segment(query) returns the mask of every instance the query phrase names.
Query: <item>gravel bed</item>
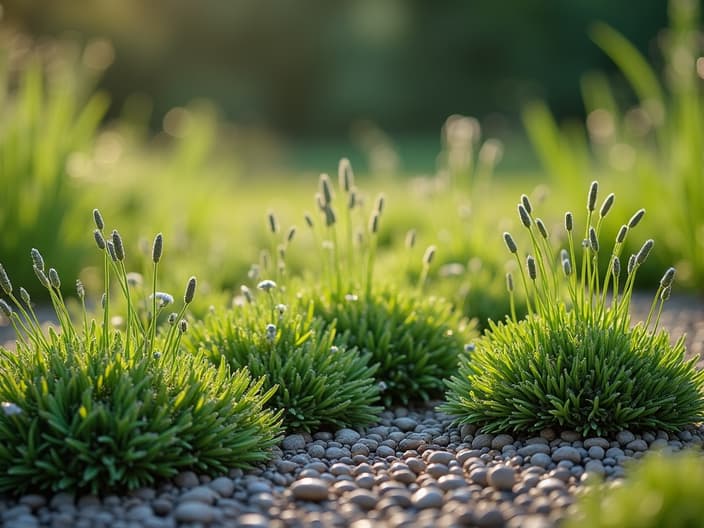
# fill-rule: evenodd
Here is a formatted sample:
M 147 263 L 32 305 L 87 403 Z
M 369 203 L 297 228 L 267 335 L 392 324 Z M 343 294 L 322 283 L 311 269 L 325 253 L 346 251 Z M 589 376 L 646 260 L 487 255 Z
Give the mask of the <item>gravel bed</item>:
M 31 494 L 18 497 L 0 497 L 0 525 L 15 528 L 29 528 L 39 526 L 89 528 L 242 526 L 247 527 L 351 526 L 356 528 L 410 526 L 446 527 L 458 526 L 539 528 L 555 526 L 572 511 L 576 490 L 594 475 L 613 480 L 624 477 L 624 465 L 654 449 L 673 451 L 704 444 L 704 426 L 693 426 L 675 434 L 658 431 L 636 434 L 626 430 L 607 438 L 597 437 L 583 438 L 576 432 L 544 430 L 532 437 L 480 434 L 474 426 L 452 427 L 450 419 L 430 406 L 417 409 L 398 408 L 383 413 L 377 425 L 361 430 L 320 431 L 312 435 L 294 434 L 286 436 L 269 464 L 246 472 L 236 470 L 214 479 L 187 471 L 154 488 L 142 488 L 124 496 L 73 495 L 61 493 L 50 496 Z M 694 299 L 674 297 L 663 314 L 662 325 L 677 336 L 686 331 L 691 354 L 704 351 L 704 304 Z M 646 316 L 650 299 L 638 296 L 634 308 L 634 319 Z

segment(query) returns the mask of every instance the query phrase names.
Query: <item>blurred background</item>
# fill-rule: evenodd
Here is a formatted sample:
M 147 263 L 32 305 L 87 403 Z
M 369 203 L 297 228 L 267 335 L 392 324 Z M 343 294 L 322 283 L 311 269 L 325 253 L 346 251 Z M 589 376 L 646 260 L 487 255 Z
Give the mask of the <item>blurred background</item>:
M 152 133 L 168 127 L 169 111 L 203 98 L 211 102 L 225 121 L 233 124 L 237 139 L 230 145 L 258 168 L 262 163 L 297 169 L 314 169 L 348 151 L 359 165 L 366 142 L 382 134 L 392 142 L 405 171 L 434 171 L 435 155 L 440 149 L 440 129 L 447 116 L 457 113 L 479 118 L 487 134 L 517 144 L 507 150 L 506 166 L 532 164 L 530 150 L 522 147 L 519 113 L 525 103 L 535 98 L 544 99 L 559 118 L 583 117 L 584 107 L 580 91 L 580 77 L 591 69 L 614 73 L 615 67 L 590 39 L 587 31 L 597 19 L 617 29 L 648 57 L 658 62 L 658 31 L 667 25 L 667 3 L 662 0 L 643 0 L 637 4 L 603 0 L 534 0 L 503 2 L 368 0 L 330 2 L 322 0 L 152 0 L 101 0 L 93 2 L 4 0 L 4 23 L 38 39 L 46 36 L 68 38 L 83 44 L 101 38 L 110 46 L 93 48 L 93 62 L 111 64 L 98 83 L 111 97 L 107 118 L 138 109 Z

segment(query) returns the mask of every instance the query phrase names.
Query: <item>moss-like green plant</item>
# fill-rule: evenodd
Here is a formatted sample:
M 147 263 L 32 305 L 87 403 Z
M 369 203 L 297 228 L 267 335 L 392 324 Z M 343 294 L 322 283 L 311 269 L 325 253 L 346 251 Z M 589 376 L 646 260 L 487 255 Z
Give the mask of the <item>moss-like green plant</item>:
M 124 266 L 125 249 L 118 231 L 105 238 L 102 216 L 95 210 L 95 240 L 104 255 L 105 283 L 102 324 L 87 319 L 84 287 L 78 282 L 78 294 L 83 306 L 83 324 L 73 325 L 60 292 L 60 277 L 54 268 L 45 269 L 43 258 L 37 249 L 32 251 L 34 271 L 53 302 L 61 332 L 43 333 L 26 290 L 20 287 L 18 299 L 4 268 L 0 267 L 0 286 L 11 302 L 0 300 L 0 308 L 13 324 L 18 335 L 16 351 L 0 348 L 0 473 L 0 491 L 18 493 L 29 491 L 88 490 L 96 493 L 148 485 L 189 468 L 209 474 L 265 460 L 279 433 L 279 415 L 263 407 L 275 390 L 261 391 L 264 379 L 253 380 L 245 368 L 230 375 L 229 367 L 221 361 L 215 369 L 205 357 L 180 352 L 180 341 L 188 326 L 183 314 L 195 295 L 196 278 L 188 280 L 182 309 L 168 318 L 172 324 L 166 332 L 157 334 L 157 314 L 174 301 L 172 295 L 156 291 L 156 275 L 164 239 L 158 234 L 153 249 L 154 280 L 151 300 L 153 316 L 143 322 L 134 311 L 130 285 Z M 110 275 L 114 275 L 128 305 L 124 331 L 111 329 Z
M 565 524 L 565 528 L 691 528 L 701 526 L 704 518 L 704 463 L 700 453 L 688 452 L 669 455 L 651 454 L 642 461 L 631 466 L 627 478 L 616 486 L 612 483 L 600 484 L 588 489 L 579 499 L 577 511 Z
M 524 196 L 518 207 L 519 215 L 532 240 L 532 251 L 525 259 L 525 269 L 513 237 L 508 233 L 503 234 L 506 245 L 519 263 L 521 282 L 526 292 L 528 317 L 518 322 L 514 314 L 502 323 L 491 323 L 489 331 L 471 347 L 461 363 L 459 374 L 451 379 L 444 411 L 457 417 L 458 422 L 481 424 L 485 431 L 535 431 L 545 427 L 570 428 L 586 434 L 604 434 L 626 428 L 674 430 L 704 417 L 704 374 L 695 367 L 697 358 L 685 360 L 684 337 L 671 346 L 668 333 L 658 329 L 660 314 L 669 295 L 676 270 L 669 268 L 661 280 L 646 321 L 630 328 L 629 307 L 636 273 L 655 244 L 648 239 L 638 253 L 629 258 L 624 281 L 620 261 L 620 253 L 629 231 L 638 224 L 644 213 L 641 209 L 620 229 L 611 251 L 609 268 L 602 280 L 599 276 L 598 261 L 600 249 L 599 230 L 614 201 L 612 193 L 596 212 L 598 184 L 593 181 L 588 195 L 586 224 L 581 246 L 581 266 L 576 266 L 573 215 L 567 212 L 565 220 L 568 248 L 556 254 L 543 221 L 533 216 L 530 201 Z M 513 278 L 509 277 L 509 291 L 514 291 Z M 566 290 L 569 301 L 563 299 Z
M 321 320 L 313 318 L 313 304 L 303 305 L 296 301 L 288 305 L 275 301 L 275 281 L 265 280 L 258 284 L 264 293 L 256 296 L 245 287 L 240 302 L 232 310 L 210 313 L 203 322 L 194 324 L 185 341 L 186 347 L 196 353 L 202 353 L 218 365 L 223 359 L 235 370 L 247 366 L 254 375 L 266 378 L 265 387 L 279 387 L 270 403 L 283 411 L 284 424 L 291 430 L 313 431 L 323 425 L 339 427 L 355 427 L 367 425 L 376 419 L 382 408 L 374 405 L 379 400 L 379 391 L 374 379 L 375 366 L 370 366 L 370 353 L 361 353 L 355 348 L 335 345 L 335 327 L 326 327 Z
M 451 305 L 442 298 L 398 290 L 388 289 L 361 296 L 349 295 L 343 300 L 331 300 L 320 296 L 316 301 L 316 314 L 331 325 L 336 324 L 338 331 L 337 345 L 341 346 L 356 347 L 371 354 L 372 362 L 380 364 L 376 376 L 383 388 L 383 400 L 387 405 L 428 400 L 441 394 L 445 379 L 456 371 L 459 355 L 465 344 L 476 335 L 472 324 L 465 321 Z

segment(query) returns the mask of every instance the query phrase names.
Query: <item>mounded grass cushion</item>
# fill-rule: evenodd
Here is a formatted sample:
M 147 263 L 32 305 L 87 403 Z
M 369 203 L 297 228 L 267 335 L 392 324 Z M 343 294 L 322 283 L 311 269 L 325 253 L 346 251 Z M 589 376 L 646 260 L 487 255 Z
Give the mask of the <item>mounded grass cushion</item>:
M 600 321 L 577 317 L 562 304 L 557 304 L 550 318 L 534 316 L 518 322 L 491 323 L 486 335 L 476 341 L 476 348 L 463 355 L 459 371 L 448 383 L 447 401 L 440 409 L 458 418 L 458 423 L 475 423 L 487 432 L 532 432 L 548 427 L 576 430 L 585 435 L 601 435 L 623 430 L 659 429 L 672 432 L 704 418 L 704 373 L 695 367 L 697 358 L 686 360 L 683 338 L 671 346 L 667 331 L 649 332 L 640 323 L 630 330 L 624 317 L 617 318 L 609 311 L 604 312 Z
M 203 357 L 185 353 L 146 354 L 143 347 L 126 346 L 121 333 L 113 332 L 106 349 L 93 326 L 88 338 L 70 338 L 50 333 L 47 349 L 38 349 L 19 343 L 16 352 L 0 348 L 0 403 L 0 491 L 13 493 L 87 490 L 96 493 L 138 488 L 175 475 L 186 468 L 209 474 L 222 473 L 233 467 L 245 467 L 267 459 L 269 448 L 278 441 L 280 422 L 279 416 L 264 406 L 273 391 L 262 392 L 263 379 L 253 380 L 245 369 L 232 374 L 224 361 L 215 368 Z
M 313 431 L 322 426 L 345 427 L 357 427 L 366 425 L 376 420 L 381 410 L 377 405 L 379 392 L 374 376 L 376 366 L 370 364 L 370 354 L 353 348 L 335 344 L 335 326 L 327 327 L 320 320 L 314 319 L 312 307 L 294 302 L 291 306 L 275 305 L 259 295 L 253 303 L 246 303 L 231 310 L 209 314 L 203 322 L 195 323 L 184 338 L 187 347 L 194 352 L 201 352 L 217 364 L 224 358 L 234 368 L 248 367 L 254 375 L 266 377 L 266 388 L 278 387 L 269 404 L 282 410 L 285 426 L 290 430 Z
M 467 322 L 445 299 L 392 289 L 388 289 L 357 297 L 349 296 L 339 301 L 323 297 L 316 298 L 316 314 L 330 324 L 336 324 L 338 335 L 336 341 L 340 346 L 357 347 L 372 356 L 372 362 L 380 364 L 375 377 L 385 387 L 382 395 L 385 405 L 426 401 L 442 394 L 445 379 L 456 372 L 459 354 L 467 342 L 477 335 L 472 322 Z

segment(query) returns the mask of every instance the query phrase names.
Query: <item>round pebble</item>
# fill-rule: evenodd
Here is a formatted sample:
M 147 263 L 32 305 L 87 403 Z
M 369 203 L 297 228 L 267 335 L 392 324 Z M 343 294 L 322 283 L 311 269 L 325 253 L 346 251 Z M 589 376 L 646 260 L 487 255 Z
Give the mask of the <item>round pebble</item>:
M 328 499 L 328 483 L 320 478 L 303 478 L 293 483 L 290 488 L 293 495 L 296 499 L 311 501 L 322 501 Z

